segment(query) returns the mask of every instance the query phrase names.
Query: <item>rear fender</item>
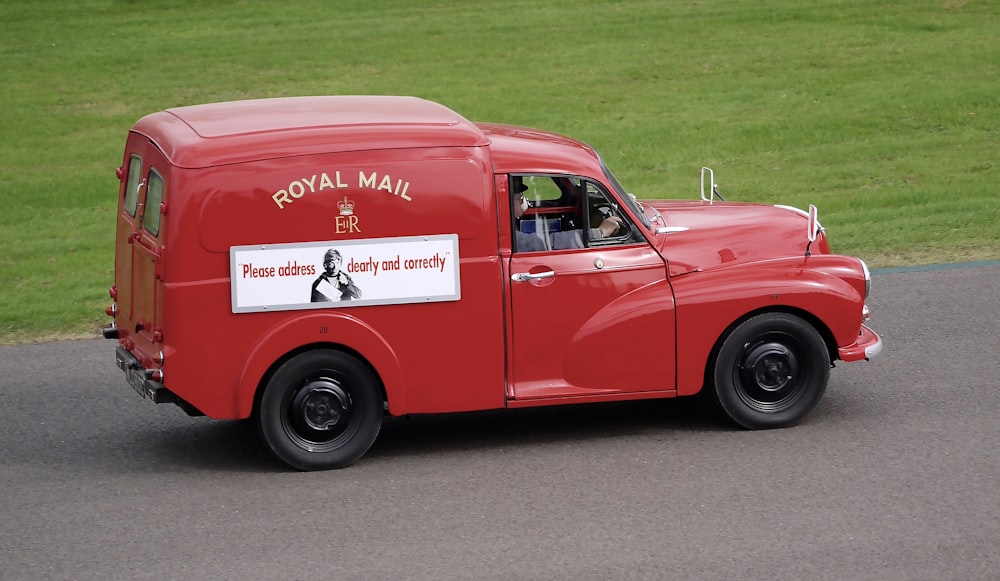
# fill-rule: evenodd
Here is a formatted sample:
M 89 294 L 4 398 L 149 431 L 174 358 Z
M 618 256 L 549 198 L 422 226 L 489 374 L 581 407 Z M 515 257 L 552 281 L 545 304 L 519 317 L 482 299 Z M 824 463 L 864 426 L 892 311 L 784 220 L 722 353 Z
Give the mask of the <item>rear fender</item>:
M 238 385 L 237 402 L 239 417 L 250 417 L 258 389 L 262 387 L 262 382 L 274 367 L 292 353 L 310 347 L 343 347 L 356 353 L 370 365 L 382 383 L 387 401 L 392 405 L 405 407 L 404 395 L 404 382 L 397 356 L 384 338 L 374 329 L 362 321 L 350 315 L 339 313 L 323 313 L 303 316 L 276 326 L 261 335 L 250 351 L 243 368 Z

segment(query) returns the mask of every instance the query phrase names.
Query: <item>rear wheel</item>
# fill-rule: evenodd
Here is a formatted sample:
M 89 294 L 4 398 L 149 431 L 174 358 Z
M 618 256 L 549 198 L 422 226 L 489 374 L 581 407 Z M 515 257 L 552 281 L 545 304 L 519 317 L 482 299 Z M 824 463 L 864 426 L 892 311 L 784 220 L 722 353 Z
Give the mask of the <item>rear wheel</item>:
M 767 313 L 750 318 L 736 327 L 724 341 L 715 360 L 713 374 L 715 398 L 727 415 L 738 424 L 749 429 L 777 428 L 795 425 L 814 409 L 822 397 L 829 379 L 830 359 L 826 344 L 814 327 L 800 318 L 786 313 Z
M 377 379 L 369 368 L 356 358 L 340 351 L 321 349 L 297 355 L 280 366 L 264 388 L 257 416 L 258 427 L 264 441 L 278 459 L 299 470 L 319 470 L 345 467 L 355 462 L 370 448 L 380 430 L 383 411 L 383 402 Z

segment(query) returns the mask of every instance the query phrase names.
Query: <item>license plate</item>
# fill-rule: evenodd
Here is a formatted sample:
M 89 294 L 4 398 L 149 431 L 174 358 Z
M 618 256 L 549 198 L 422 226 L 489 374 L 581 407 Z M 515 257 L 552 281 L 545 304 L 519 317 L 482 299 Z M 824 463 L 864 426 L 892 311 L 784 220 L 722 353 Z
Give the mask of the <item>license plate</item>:
M 126 377 L 127 381 L 136 392 L 138 394 L 144 398 L 147 397 L 145 386 L 146 379 L 142 370 L 136 369 L 126 370 Z
M 145 398 L 149 397 L 145 388 L 145 384 L 146 380 L 144 371 L 136 358 L 129 353 L 122 351 L 120 347 L 116 352 L 116 364 L 125 374 L 126 380 L 136 393 Z

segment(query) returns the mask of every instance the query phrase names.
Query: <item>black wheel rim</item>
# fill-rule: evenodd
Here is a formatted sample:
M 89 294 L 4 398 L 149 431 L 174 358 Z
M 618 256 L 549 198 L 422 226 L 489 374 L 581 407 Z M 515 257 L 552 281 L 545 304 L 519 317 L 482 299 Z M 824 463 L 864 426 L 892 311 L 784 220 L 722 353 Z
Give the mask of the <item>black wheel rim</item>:
M 806 391 L 808 386 L 808 368 L 804 365 L 803 346 L 795 337 L 786 333 L 772 332 L 760 336 L 744 345 L 734 370 L 734 383 L 738 397 L 749 407 L 760 412 L 773 413 L 782 411 L 794 405 Z
M 327 452 L 335 450 L 351 439 L 358 428 L 358 415 L 355 403 L 344 383 L 333 376 L 332 372 L 305 379 L 297 389 L 290 390 L 282 404 L 281 421 L 284 430 L 289 439 L 301 448 L 310 452 Z

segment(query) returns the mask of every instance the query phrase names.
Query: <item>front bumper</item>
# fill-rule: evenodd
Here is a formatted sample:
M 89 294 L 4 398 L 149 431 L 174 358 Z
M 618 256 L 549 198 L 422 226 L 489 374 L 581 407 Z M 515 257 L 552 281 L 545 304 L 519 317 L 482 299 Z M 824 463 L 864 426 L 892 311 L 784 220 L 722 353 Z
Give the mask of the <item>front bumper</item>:
M 865 325 L 862 325 L 861 330 L 856 341 L 850 345 L 838 348 L 838 358 L 845 362 L 859 361 L 863 359 L 867 360 L 881 353 L 883 345 L 881 339 L 875 332 Z

